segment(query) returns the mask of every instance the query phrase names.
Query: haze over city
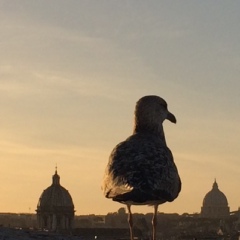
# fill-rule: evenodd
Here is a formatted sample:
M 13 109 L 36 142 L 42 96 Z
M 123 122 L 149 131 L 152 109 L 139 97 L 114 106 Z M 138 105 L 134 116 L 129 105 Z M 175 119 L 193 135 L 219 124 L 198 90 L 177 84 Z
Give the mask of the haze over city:
M 220 190 L 226 194 L 231 211 L 240 207 L 240 170 L 239 166 L 240 152 L 239 104 L 240 82 L 240 41 L 239 16 L 240 1 L 198 1 L 194 0 L 172 1 L 144 1 L 140 0 L 126 1 L 64 1 L 60 0 L 44 1 L 14 1 L 0 0 L 0 29 L 1 33 L 0 48 L 0 177 L 1 186 L 0 212 L 34 212 L 39 198 L 43 190 L 51 185 L 53 175 L 57 164 L 61 184 L 71 193 L 77 214 L 104 214 L 117 211 L 122 205 L 105 199 L 101 190 L 101 182 L 110 152 L 117 143 L 124 140 L 133 132 L 133 114 L 136 101 L 142 96 L 151 94 L 163 97 L 168 103 L 168 108 L 177 117 L 177 125 L 164 122 L 164 127 L 167 143 L 172 152 L 182 180 L 182 190 L 177 200 L 170 204 L 161 205 L 158 211 L 170 213 L 199 212 L 205 195 L 210 190 L 216 177 Z M 151 207 L 133 207 L 134 212 L 152 212 Z

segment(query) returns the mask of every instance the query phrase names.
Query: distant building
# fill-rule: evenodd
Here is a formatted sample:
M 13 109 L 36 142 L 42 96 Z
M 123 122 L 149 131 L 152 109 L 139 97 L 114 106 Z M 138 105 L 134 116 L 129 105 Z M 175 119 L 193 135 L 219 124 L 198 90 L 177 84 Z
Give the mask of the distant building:
M 212 190 L 208 192 L 205 196 L 203 200 L 203 205 L 201 209 L 201 217 L 208 218 L 225 218 L 230 216 L 229 208 L 227 199 L 224 193 L 219 190 L 217 182 L 215 181 L 213 184 Z
M 37 207 L 37 211 L 36 209 L 37 215 L 38 227 L 42 229 L 47 229 L 51 231 L 68 231 L 73 228 L 74 214 L 74 206 L 71 195 L 69 193 L 65 188 L 60 185 L 60 177 L 57 173 L 57 168 L 52 178 L 52 185 L 45 189 L 41 195 Z

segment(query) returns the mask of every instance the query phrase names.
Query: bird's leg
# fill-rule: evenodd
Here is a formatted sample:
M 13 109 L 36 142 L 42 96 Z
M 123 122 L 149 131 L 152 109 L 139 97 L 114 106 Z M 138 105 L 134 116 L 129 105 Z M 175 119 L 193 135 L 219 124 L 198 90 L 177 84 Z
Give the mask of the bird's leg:
M 128 212 L 129 213 L 128 217 L 128 221 L 130 229 L 130 236 L 131 240 L 133 240 L 133 222 L 131 209 L 131 205 L 127 204 Z
M 153 233 L 152 231 L 153 240 L 156 240 L 156 234 L 157 220 L 157 215 L 158 205 L 154 205 L 154 212 L 152 221 Z

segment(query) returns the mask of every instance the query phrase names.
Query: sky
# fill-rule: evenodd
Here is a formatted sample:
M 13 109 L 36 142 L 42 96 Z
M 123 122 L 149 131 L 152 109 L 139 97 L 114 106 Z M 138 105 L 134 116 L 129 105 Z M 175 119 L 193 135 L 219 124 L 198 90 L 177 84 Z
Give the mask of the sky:
M 163 123 L 167 144 L 172 152 L 182 180 L 182 190 L 179 196 L 174 202 L 161 205 L 158 211 L 168 213 L 193 213 L 200 212 L 204 196 L 211 190 L 215 177 L 221 191 L 226 195 L 231 211 L 237 210 L 240 205 L 240 169 L 239 165 L 240 155 L 240 110 L 240 28 L 239 1 L 214 0 L 210 1 L 186 0 L 153 0 L 147 1 L 141 0 L 123 1 L 109 0 L 68 0 L 34 1 L 28 0 L 16 1 L 0 0 L 0 183 L 0 212 L 35 212 L 40 194 L 51 185 L 56 164 L 61 179 L 60 183 L 71 193 L 77 215 L 94 214 L 104 214 L 117 211 L 123 205 L 104 198 L 101 189 L 102 178 L 110 153 L 114 146 L 132 134 L 133 128 L 133 115 L 136 101 L 144 95 L 159 95 L 168 102 L 169 110 L 177 117 L 177 125 L 167 121 Z M 154 211 L 150 206 L 132 207 L 133 212 L 146 213 Z

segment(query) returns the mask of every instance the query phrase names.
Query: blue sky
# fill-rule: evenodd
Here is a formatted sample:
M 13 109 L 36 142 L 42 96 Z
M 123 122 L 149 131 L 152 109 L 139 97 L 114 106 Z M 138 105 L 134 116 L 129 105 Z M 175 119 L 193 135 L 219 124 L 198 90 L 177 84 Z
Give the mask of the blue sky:
M 1 191 L 0 211 L 24 212 L 31 208 L 33 212 L 42 190 L 51 184 L 51 177 L 57 162 L 62 185 L 71 192 L 78 214 L 94 213 L 99 214 L 116 211 L 122 205 L 103 199 L 100 187 L 103 172 L 112 148 L 131 134 L 133 127 L 133 114 L 135 102 L 144 95 L 155 94 L 165 98 L 171 111 L 177 116 L 178 124 L 164 123 L 168 146 L 172 151 L 183 181 L 183 191 L 174 203 L 164 205 L 158 210 L 166 212 L 199 212 L 204 196 L 211 188 L 215 177 L 220 189 L 226 194 L 231 209 L 236 210 L 240 204 L 239 182 L 240 178 L 239 161 L 239 132 L 240 46 L 239 13 L 240 3 L 236 1 L 140 1 L 55 1 L 9 1 L 0 0 L 0 28 L 1 32 L 0 47 L 0 161 L 2 166 L 0 171 Z M 151 208 L 144 207 L 135 209 L 139 212 L 150 212 Z M 16 196 L 20 197 L 15 205 Z

